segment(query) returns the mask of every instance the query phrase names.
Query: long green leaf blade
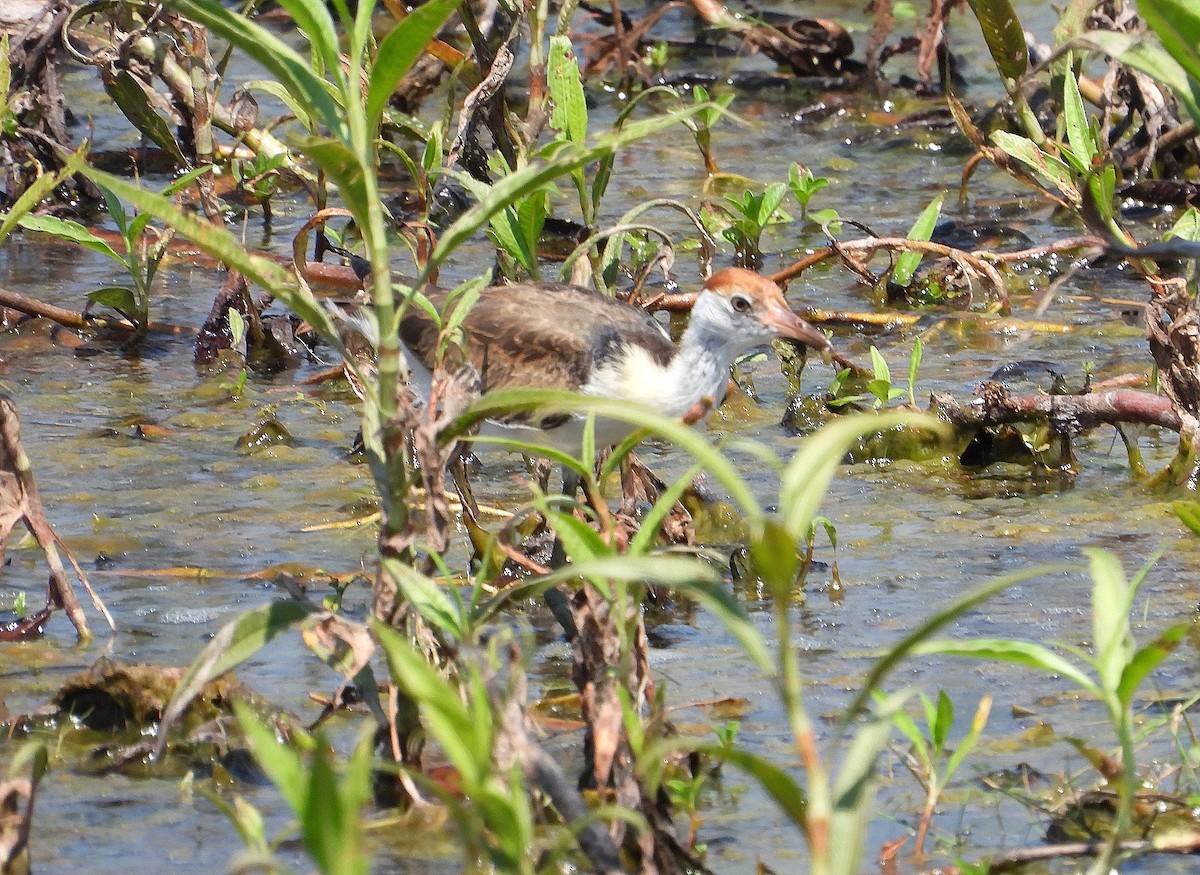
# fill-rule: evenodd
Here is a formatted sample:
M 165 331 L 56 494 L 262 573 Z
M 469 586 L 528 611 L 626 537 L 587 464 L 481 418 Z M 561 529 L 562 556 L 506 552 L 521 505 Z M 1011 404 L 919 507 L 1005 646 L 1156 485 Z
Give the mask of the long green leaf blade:
M 257 653 L 269 642 L 290 629 L 312 612 L 312 608 L 299 602 L 280 600 L 252 610 L 225 625 L 204 648 L 180 681 L 162 716 L 159 728 L 160 735 L 157 753 L 161 754 L 166 744 L 169 729 L 206 684 L 234 668 Z
M 1092 584 L 1093 646 L 1095 653 L 1095 662 L 1101 684 L 1105 691 L 1115 693 L 1121 673 L 1134 647 L 1128 619 L 1127 584 L 1124 572 L 1118 559 L 1109 551 L 1090 549 L 1086 551 L 1089 559 Z
M 1069 167 L 1063 160 L 1042 151 L 1037 145 L 1027 138 L 1005 131 L 996 131 L 990 136 L 994 143 L 1004 152 L 1029 167 L 1044 184 L 1056 188 L 1074 202 L 1078 202 L 1080 196 L 1074 182 L 1074 177 Z
M 119 70 L 115 76 L 103 82 L 105 89 L 121 111 L 137 130 L 163 149 L 182 167 L 187 163 L 173 134 L 165 121 L 150 105 L 145 92 L 128 70 Z
M 1085 174 L 1090 172 L 1097 152 L 1074 70 L 1073 65 L 1068 64 L 1064 82 L 1063 104 L 1064 120 L 1068 142 L 1077 172 Z
M 1117 697 L 1121 705 L 1126 708 L 1131 706 L 1133 697 L 1141 683 L 1177 646 L 1191 628 L 1190 624 L 1182 623 L 1173 626 L 1161 633 L 1158 638 L 1137 650 L 1124 667 L 1117 688 Z
M 1200 80 L 1200 6 L 1192 0 L 1138 0 L 1137 7 L 1149 27 L 1154 31 L 1171 57 L 1179 63 L 1193 79 Z
M 825 427 L 807 439 L 802 448 L 787 467 L 783 475 L 780 490 L 780 505 L 789 535 L 797 544 L 804 538 L 835 471 L 854 442 L 865 435 L 899 426 L 931 430 L 938 433 L 946 433 L 946 426 L 925 415 L 896 412 L 877 415 L 847 416 Z
M 21 195 L 9 211 L 0 216 L 0 244 L 2 244 L 19 222 L 59 185 L 86 165 L 86 159 L 82 148 L 68 156 L 62 168 L 55 172 L 43 172 Z
M 686 451 L 725 488 L 747 516 L 756 519 L 761 518 L 761 508 L 752 491 L 728 459 L 700 433 L 679 421 L 658 414 L 648 408 L 622 401 L 561 391 L 537 389 L 516 389 L 490 392 L 472 404 L 464 414 L 444 432 L 445 437 L 461 434 L 476 423 L 490 416 L 524 410 L 541 409 L 582 414 L 591 413 L 641 427 Z
M 912 652 L 921 655 L 930 655 L 934 654 L 964 656 L 1008 663 L 1034 668 L 1044 673 L 1060 675 L 1082 689 L 1099 697 L 1102 693 L 1093 679 L 1074 664 L 1045 647 L 1031 642 L 1005 639 L 973 639 L 969 640 L 929 640 L 916 646 Z
M 562 133 L 567 140 L 577 143 L 583 142 L 587 136 L 588 116 L 587 107 L 578 64 L 574 55 L 571 40 L 565 35 L 551 36 L 547 75 L 547 81 L 554 104 L 551 117 L 551 126 Z
M 429 260 L 430 271 L 438 266 L 465 241 L 487 224 L 494 215 L 510 204 L 553 182 L 564 174 L 583 167 L 610 154 L 626 145 L 670 127 L 694 115 L 707 106 L 703 104 L 628 124 L 617 131 L 597 138 L 593 145 L 567 144 L 557 150 L 551 158 L 537 161 L 499 180 L 489 191 L 487 196 L 457 219 L 442 235 Z
M 46 233 L 79 245 L 119 262 L 124 263 L 124 256 L 118 253 L 104 240 L 76 221 L 49 215 L 42 216 L 24 216 L 17 223 L 26 230 Z
M 924 242 L 930 240 L 940 214 L 944 195 L 938 195 L 927 205 L 911 228 L 907 236 L 907 239 Z M 922 253 L 905 251 L 898 256 L 891 280 L 897 285 L 903 287 L 909 286 L 922 258 Z
M 461 0 L 431 0 L 415 9 L 396 25 L 379 44 L 375 60 L 371 69 L 366 106 L 368 130 L 374 131 L 384 110 L 396 87 L 417 60 L 448 18 L 458 6 Z
M 979 23 L 990 53 L 1001 75 L 1014 82 L 1022 77 L 1028 69 L 1028 51 L 1021 23 L 1010 0 L 967 0 Z
M 235 700 L 232 706 L 247 743 L 257 762 L 295 813 L 299 815 L 306 809 L 308 788 L 304 775 L 304 769 L 299 754 L 287 746 L 280 743 L 273 730 L 260 721 L 248 705 Z
M 843 714 L 842 723 L 847 724 L 861 712 L 875 689 L 879 687 L 886 676 L 904 659 L 922 646 L 938 631 L 1003 590 L 1034 578 L 1065 571 L 1077 571 L 1076 565 L 1062 564 L 1038 566 L 1004 575 L 976 588 L 933 614 L 889 650 L 875 665 L 864 681 L 861 691 Z M 951 645 L 964 642 L 947 642 Z

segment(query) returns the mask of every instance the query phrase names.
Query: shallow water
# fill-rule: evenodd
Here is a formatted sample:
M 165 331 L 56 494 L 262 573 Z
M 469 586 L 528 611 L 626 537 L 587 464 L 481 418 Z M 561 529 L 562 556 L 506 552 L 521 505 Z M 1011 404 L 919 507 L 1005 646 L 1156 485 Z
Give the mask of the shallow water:
M 194 368 L 190 337 L 155 339 L 136 361 L 109 347 L 84 357 L 54 342 L 48 326 L 34 324 L 0 334 L 3 380 L 22 414 L 23 436 L 51 520 L 85 568 L 119 624 L 110 637 L 92 615 L 97 642 L 77 648 L 66 620 L 56 616 L 44 641 L 0 647 L 0 694 L 13 714 L 32 708 L 103 653 L 128 661 L 186 665 L 221 625 L 276 594 L 258 575 L 283 563 L 314 576 L 351 574 L 369 562 L 374 543 L 371 526 L 304 532 L 303 528 L 355 517 L 374 492 L 369 473 L 346 455 L 359 421 L 346 390 L 301 384 L 321 367 L 312 363 L 270 378 L 251 377 L 244 400 L 230 394 L 237 367 Z M 995 576 L 1064 558 L 1082 569 L 1015 586 L 951 628 L 954 636 L 1017 637 L 1086 647 L 1092 635 L 1082 549 L 1099 546 L 1116 551 L 1129 573 L 1161 551 L 1136 608 L 1139 640 L 1195 615 L 1200 589 L 1194 573 L 1200 542 L 1181 527 L 1164 496 L 1149 494 L 1127 472 L 1122 445 L 1107 428 L 1077 441 L 1079 472 L 1075 478 L 1040 478 L 1015 465 L 970 472 L 940 462 L 854 465 L 841 470 L 821 511 L 837 526 L 838 551 L 819 541 L 818 559 L 837 562 L 838 578 L 817 571 L 793 608 L 813 715 L 836 716 L 876 657 L 938 607 Z M 956 190 L 965 154 L 943 134 L 875 129 L 852 107 L 823 121 L 794 124 L 790 117 L 822 96 L 793 86 L 739 98 L 733 107 L 749 124 L 719 127 L 713 142 L 722 170 L 766 182 L 785 178 L 789 163 L 799 159 L 833 183 L 813 201 L 883 232 L 903 233 L 935 192 Z M 209 873 L 223 870 L 240 845 L 232 828 L 211 803 L 171 779 L 98 778 L 61 763 L 41 786 L 32 845 L 38 871 Z M 926 659 L 906 663 L 889 685 L 950 693 L 964 723 L 981 694 L 995 696 L 988 733 L 935 825 L 943 837 L 961 836 L 963 857 L 1040 840 L 1038 822 L 1011 802 L 981 801 L 970 775 L 1026 762 L 1052 774 L 1080 762 L 1062 743 L 1039 748 L 1025 734 L 1040 722 L 1108 746 L 1100 708 L 1051 678 L 1003 666 Z M 1042 319 L 1074 326 L 1074 333 L 997 333 L 928 317 L 918 395 L 945 390 L 965 401 L 978 383 L 1007 361 L 1044 358 L 1073 373 L 1147 360 L 1142 334 L 1101 298 L 1145 299 L 1147 290 L 1121 272 L 1080 272 L 1060 289 Z M 739 737 L 750 749 L 790 763 L 787 724 L 774 695 L 716 620 L 682 603 L 655 614 L 653 666 L 674 705 L 735 695 L 749 700 Z M 718 871 L 751 872 L 759 859 L 781 872 L 803 864 L 803 843 L 747 780 L 730 772 L 705 792 L 703 838 Z M 78 310 L 87 292 L 121 278 L 100 256 L 20 235 L 0 251 L 0 285 Z M 608 220 L 649 196 L 674 196 L 698 206 L 704 176 L 689 139 L 673 135 L 632 147 L 621 156 L 606 205 Z M 337 680 L 293 639 L 274 644 L 238 673 L 244 681 L 309 721 L 317 714 L 309 690 L 331 691 Z M 964 208 L 946 204 L 946 216 L 1004 221 L 1041 243 L 1071 232 L 1036 199 L 997 172 L 981 167 Z M 751 365 L 760 408 L 712 416 L 710 433 L 761 440 L 785 460 L 802 443 L 779 427 L 785 384 L 769 360 Z M 207 313 L 221 278 L 209 270 L 176 265 L 161 282 L 155 317 L 195 330 Z M 454 848 L 394 832 L 378 836 L 380 872 L 458 871 Z M 880 812 L 867 852 L 905 833 L 920 790 L 897 762 L 885 757 Z M 836 310 L 869 310 L 874 302 L 845 272 L 821 268 L 791 286 L 792 303 Z M 836 337 L 840 352 L 859 362 L 876 342 L 902 384 L 913 335 Z M 518 461 L 493 456 L 478 492 L 488 503 L 513 504 L 525 495 Z M 822 240 L 791 225 L 770 230 L 764 242 L 769 273 Z M 1196 688 L 1194 633 L 1156 676 L 1153 688 L 1171 694 Z M 35 603 L 45 575 L 35 550 L 14 550 L 0 590 L 26 590 Z M 541 628 L 533 686 L 562 688 L 567 647 Z M 249 244 L 282 248 L 305 217 L 297 203 L 281 203 L 269 232 L 250 221 Z M 265 418 L 269 407 L 294 437 L 294 444 L 243 454 L 237 440 Z M 289 819 L 273 789 L 244 787 L 276 833 Z M 125 127 L 107 119 L 86 74 L 71 84 L 96 109 L 98 140 Z M 1013 292 L 1013 316 L 1028 316 L 1048 277 L 1030 270 L 1027 293 Z M 760 592 L 736 590 L 767 638 L 772 637 L 769 606 Z M 644 457 L 662 475 L 680 472 L 686 461 L 667 447 L 649 447 Z M 964 53 L 974 95 L 987 95 L 991 80 L 976 47 Z M 1171 458 L 1172 435 L 1151 435 L 1140 440 L 1151 468 Z M 479 244 L 463 254 L 447 281 L 485 270 L 487 251 Z M 775 474 L 746 471 L 764 504 L 776 499 Z M 805 390 L 820 391 L 834 374 L 818 362 L 805 372 Z M 551 741 L 574 770 L 579 738 Z M 653 218 L 679 237 L 689 233 L 674 213 Z M 696 262 L 682 255 L 676 267 L 684 284 L 696 277 Z M 593 121 L 612 118 L 617 103 L 598 98 Z M 1027 10 L 1030 28 L 1053 13 L 1038 3 Z M 369 593 L 358 583 L 347 598 L 360 613 Z M 678 713 L 683 724 L 711 722 L 692 708 Z M 979 41 L 970 20 L 959 17 L 962 40 Z M 135 434 L 138 424 L 158 426 L 148 439 Z M 293 847 L 283 859 L 306 869 Z M 843 11 L 852 23 L 861 3 Z

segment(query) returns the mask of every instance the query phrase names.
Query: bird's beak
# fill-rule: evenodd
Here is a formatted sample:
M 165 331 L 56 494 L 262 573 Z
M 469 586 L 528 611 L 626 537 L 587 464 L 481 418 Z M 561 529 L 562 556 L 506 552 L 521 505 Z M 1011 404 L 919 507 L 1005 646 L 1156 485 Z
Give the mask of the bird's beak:
M 780 304 L 771 304 L 763 314 L 763 322 L 782 336 L 793 339 L 818 350 L 824 350 L 831 347 L 831 343 L 825 334 L 798 316 L 789 308 Z

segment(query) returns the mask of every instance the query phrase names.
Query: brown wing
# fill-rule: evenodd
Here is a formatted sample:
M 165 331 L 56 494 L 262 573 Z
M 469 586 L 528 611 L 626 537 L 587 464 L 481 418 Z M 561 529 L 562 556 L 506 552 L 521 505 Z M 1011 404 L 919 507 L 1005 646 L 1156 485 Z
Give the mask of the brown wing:
M 589 371 L 611 356 L 619 355 L 624 342 L 641 345 L 661 364 L 668 362 L 676 349 L 656 321 L 640 309 L 576 286 L 542 283 L 490 287 L 482 293 L 464 324 L 469 358 L 481 374 L 484 392 L 501 388 L 550 388 L 578 390 L 585 384 Z M 401 339 L 428 364 L 432 364 L 437 336 L 434 324 L 420 308 L 411 306 L 401 324 Z M 440 310 L 445 304 L 446 292 L 429 293 L 429 297 Z

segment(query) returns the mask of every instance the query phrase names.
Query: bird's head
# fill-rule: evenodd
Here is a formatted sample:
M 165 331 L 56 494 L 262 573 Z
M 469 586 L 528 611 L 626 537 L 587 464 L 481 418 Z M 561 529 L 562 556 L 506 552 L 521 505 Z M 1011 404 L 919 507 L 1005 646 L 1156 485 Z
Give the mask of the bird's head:
M 770 280 L 754 272 L 740 268 L 726 268 L 715 273 L 707 280 L 693 310 L 692 320 L 700 318 L 709 328 L 723 333 L 728 341 L 744 351 L 779 337 L 789 338 L 819 350 L 824 350 L 832 346 L 825 334 L 795 314 L 788 305 L 779 286 Z

